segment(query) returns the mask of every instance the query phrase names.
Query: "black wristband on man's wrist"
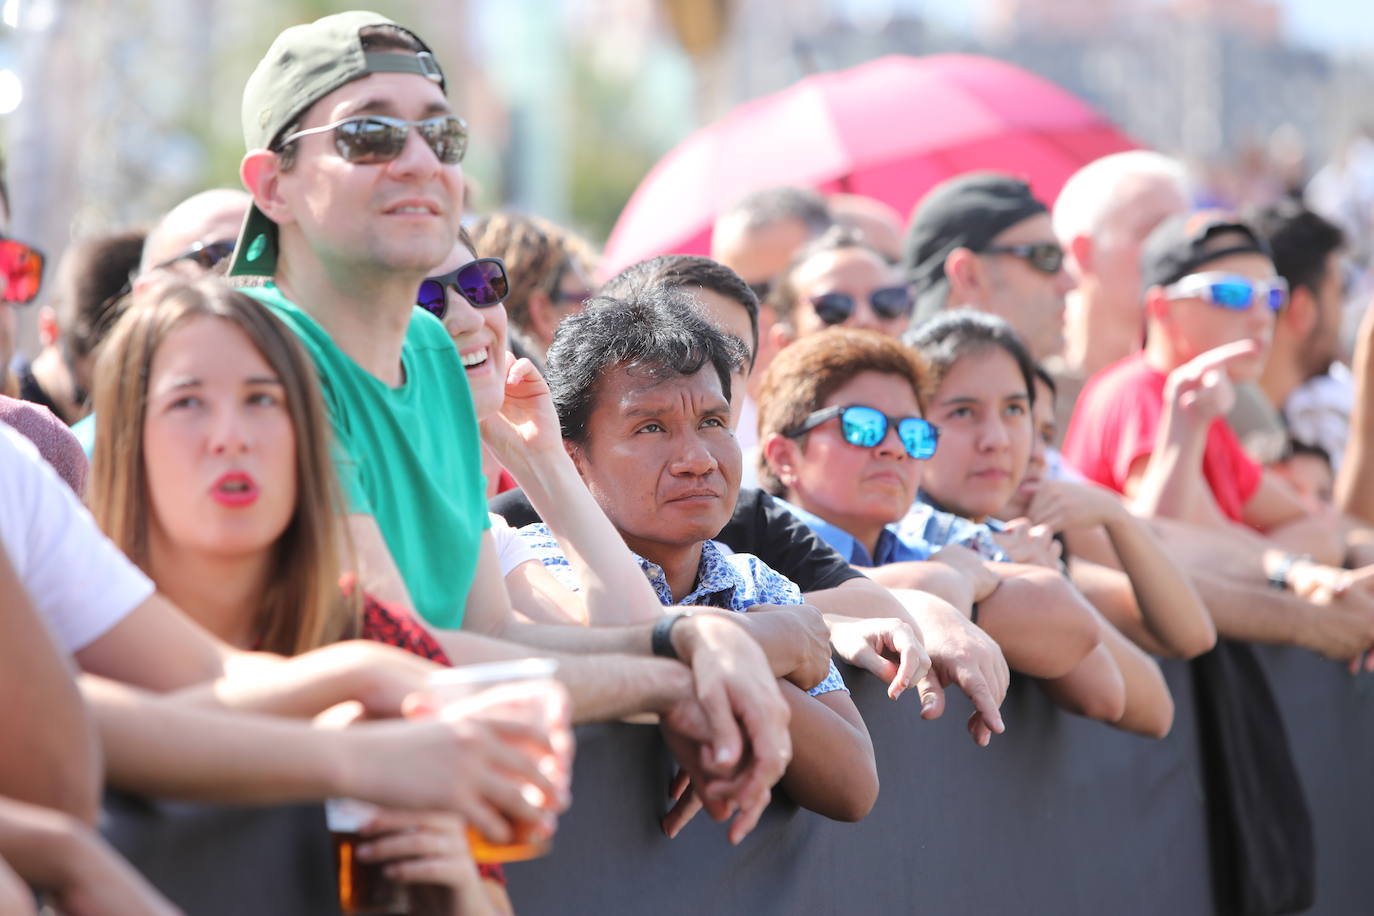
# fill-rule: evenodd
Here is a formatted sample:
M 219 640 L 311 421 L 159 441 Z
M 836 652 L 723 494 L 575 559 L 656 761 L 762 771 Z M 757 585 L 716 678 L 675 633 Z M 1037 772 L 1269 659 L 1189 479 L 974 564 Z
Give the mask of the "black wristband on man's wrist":
M 674 626 L 682 619 L 691 616 L 691 612 L 680 612 L 662 617 L 656 622 L 652 630 L 651 639 L 651 650 L 654 655 L 677 660 L 678 656 L 672 642 L 671 633 Z

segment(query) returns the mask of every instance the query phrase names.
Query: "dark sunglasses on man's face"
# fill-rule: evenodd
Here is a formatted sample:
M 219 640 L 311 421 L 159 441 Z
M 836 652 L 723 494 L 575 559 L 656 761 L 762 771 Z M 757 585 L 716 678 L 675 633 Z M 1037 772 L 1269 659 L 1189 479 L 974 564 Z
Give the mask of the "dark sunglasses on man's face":
M 0 302 L 15 304 L 26 304 L 33 301 L 40 290 L 45 259 L 41 253 L 31 246 L 13 239 L 0 237 Z
M 195 242 L 186 250 L 172 258 L 151 267 L 149 272 L 171 268 L 183 262 L 194 263 L 203 271 L 208 273 L 231 254 L 236 244 L 235 240 L 227 239 L 207 243 Z M 111 313 L 117 307 L 118 303 L 132 292 L 137 276 L 137 272 L 132 272 L 117 291 L 103 300 L 96 313 L 103 316 Z
M 825 407 L 812 413 L 798 425 L 784 434 L 790 438 L 795 438 L 836 417 L 840 418 L 843 438 L 851 445 L 867 448 L 875 448 L 883 442 L 890 426 L 894 426 L 906 452 L 913 459 L 928 459 L 935 454 L 939 433 L 938 427 L 919 417 L 892 418 L 873 407 L 861 405 Z
M 880 319 L 889 320 L 909 316 L 913 308 L 913 300 L 909 286 L 891 286 L 874 290 L 868 298 L 874 312 Z M 838 325 L 849 319 L 854 313 L 856 306 L 855 298 L 845 293 L 832 292 L 810 298 L 811 305 L 821 321 L 828 325 Z
M 458 164 L 464 159 L 468 141 L 467 126 L 461 118 L 449 115 L 414 121 L 376 115 L 350 117 L 319 127 L 297 131 L 282 139 L 279 149 L 301 137 L 332 131 L 336 151 L 346 161 L 357 164 L 380 164 L 394 160 L 401 154 L 412 127 L 416 128 L 440 162 L 446 165 Z
M 499 258 L 479 258 L 443 275 L 426 278 L 420 285 L 417 295 L 417 305 L 432 313 L 436 318 L 443 319 L 447 310 L 446 288 L 452 288 L 475 308 L 485 308 L 497 305 L 509 295 L 509 284 L 504 262 Z
M 1044 242 L 1040 243 L 1000 246 L 985 248 L 979 253 L 1009 255 L 1024 260 L 1035 269 L 1048 274 L 1057 274 L 1063 266 L 1065 255 L 1061 246 L 1055 242 Z
M 187 250 L 156 266 L 152 269 L 164 269 L 185 261 L 192 262 L 205 271 L 210 271 L 232 253 L 236 241 L 232 239 L 223 239 L 207 243 L 197 242 L 191 245 Z

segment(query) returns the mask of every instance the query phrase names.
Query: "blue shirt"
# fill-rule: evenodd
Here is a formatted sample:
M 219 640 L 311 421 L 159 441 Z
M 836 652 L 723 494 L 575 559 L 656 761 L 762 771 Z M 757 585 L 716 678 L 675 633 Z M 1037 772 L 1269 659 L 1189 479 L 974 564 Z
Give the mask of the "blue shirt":
M 1003 563 L 1008 560 L 1006 553 L 992 538 L 992 534 L 997 528 L 990 524 L 981 524 L 951 513 L 945 512 L 926 502 L 924 496 L 919 496 L 897 526 L 899 536 L 906 540 L 925 541 L 933 552 L 951 544 L 967 547 L 985 560 Z
M 922 539 L 902 533 L 896 524 L 886 526 L 879 535 L 875 553 L 871 557 L 865 546 L 847 531 L 810 512 L 777 497 L 777 503 L 785 507 L 809 527 L 812 531 L 853 565 L 863 567 L 875 567 L 897 562 L 927 560 L 932 552 L 939 549 Z
M 799 587 L 750 554 L 725 554 L 710 540 L 702 545 L 702 556 L 696 582 L 691 592 L 675 603 L 662 567 L 636 555 L 634 555 L 662 604 L 708 606 L 742 612 L 757 604 L 794 605 L 803 603 Z M 549 529 L 542 523 L 525 526 L 519 532 L 528 547 L 558 581 L 572 591 L 579 591 L 580 585 L 560 547 Z M 832 660 L 826 678 L 807 692 L 813 696 L 847 688 Z

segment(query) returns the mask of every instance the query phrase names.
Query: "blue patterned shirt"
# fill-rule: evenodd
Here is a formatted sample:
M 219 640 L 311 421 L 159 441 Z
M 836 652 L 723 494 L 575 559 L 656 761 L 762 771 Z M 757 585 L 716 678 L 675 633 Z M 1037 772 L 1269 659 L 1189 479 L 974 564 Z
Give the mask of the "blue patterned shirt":
M 635 554 L 637 560 L 662 604 L 709 606 L 743 613 L 756 604 L 794 605 L 802 603 L 799 587 L 750 554 L 725 554 L 711 541 L 705 541 L 698 576 L 693 591 L 674 603 L 663 568 Z M 541 523 L 526 526 L 519 530 L 528 547 L 558 581 L 572 591 L 579 591 L 580 584 L 562 550 L 547 526 Z M 838 690 L 848 690 L 832 660 L 826 679 L 808 691 L 813 696 Z
M 865 546 L 847 531 L 810 512 L 777 497 L 777 502 L 795 515 L 832 548 L 853 565 L 863 567 L 873 567 L 904 561 L 924 561 L 938 549 L 925 541 L 902 533 L 896 524 L 886 526 L 879 536 L 875 552 L 871 557 Z

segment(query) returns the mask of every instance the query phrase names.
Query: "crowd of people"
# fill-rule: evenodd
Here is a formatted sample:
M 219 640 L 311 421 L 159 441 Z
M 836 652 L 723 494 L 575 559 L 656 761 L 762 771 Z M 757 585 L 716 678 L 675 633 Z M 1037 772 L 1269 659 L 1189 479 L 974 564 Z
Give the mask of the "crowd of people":
M 780 187 L 750 194 L 716 221 L 710 257 L 666 254 L 598 282 L 595 251 L 575 234 L 540 218 L 499 212 L 465 224 L 462 161 L 470 138 L 447 98 L 444 71 L 420 36 L 375 14 L 352 11 L 283 31 L 249 77 L 243 96 L 243 190 L 209 189 L 179 204 L 150 228 L 79 239 L 44 282 L 42 256 L 14 238 L 0 240 L 0 613 L 0 680 L 17 701 L 0 711 L 0 734 L 25 753 L 0 755 L 0 912 L 148 913 L 176 910 L 94 830 L 105 786 L 154 797 L 264 805 L 345 797 L 374 804 L 356 855 L 410 888 L 414 913 L 509 913 L 501 866 L 474 861 L 468 828 L 492 843 L 551 835 L 570 800 L 573 724 L 651 714 L 680 769 L 661 828 L 672 838 L 703 808 L 737 844 L 755 827 L 777 786 L 795 803 L 834 820 L 861 821 L 881 799 L 873 743 L 845 679 L 879 677 L 892 701 L 913 690 L 921 718 L 941 717 L 950 688 L 968 695 L 970 738 L 986 746 L 1008 727 L 998 712 L 1015 670 L 1068 712 L 1155 739 L 1170 733 L 1175 705 L 1155 657 L 1197 658 L 1226 640 L 1292 645 L 1374 671 L 1374 316 L 1364 320 L 1348 360 L 1339 333 L 1348 280 L 1341 229 L 1290 199 L 1253 214 L 1194 211 L 1182 166 L 1157 152 L 1118 153 L 1084 166 L 1049 208 L 1017 177 L 985 172 L 955 176 L 929 191 L 904 227 L 892 209 L 865 198 Z M 435 705 L 424 700 L 436 670 L 532 657 L 556 659 L 555 681 L 532 693 Z M 39 352 L 15 357 L 15 318 L 41 290 Z

